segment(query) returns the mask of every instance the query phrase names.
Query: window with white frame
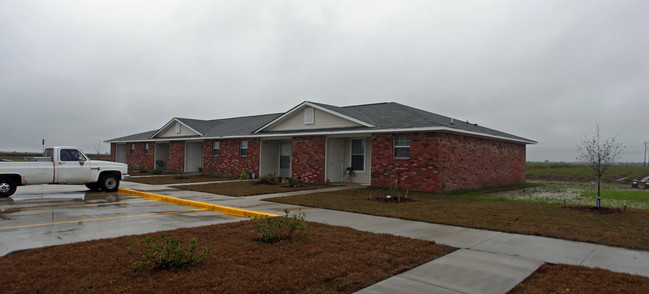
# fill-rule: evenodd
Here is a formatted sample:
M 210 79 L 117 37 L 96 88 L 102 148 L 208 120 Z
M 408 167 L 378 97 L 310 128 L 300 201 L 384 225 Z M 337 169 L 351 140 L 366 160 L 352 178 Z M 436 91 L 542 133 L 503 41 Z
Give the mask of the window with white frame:
M 145 149 L 144 154 L 147 155 L 149 154 L 149 143 L 146 143 L 145 145 Z
M 351 139 L 351 166 L 352 170 L 357 171 L 364 171 L 365 163 L 364 161 L 365 157 L 365 139 Z
M 181 124 L 178 122 L 176 122 L 175 127 L 175 132 L 176 134 L 180 134 L 181 132 Z
M 408 136 L 394 136 L 394 158 L 406 158 L 404 159 L 410 158 L 410 137 Z
M 220 154 L 220 141 L 214 141 L 213 144 L 213 155 L 215 156 L 219 156 Z
M 315 111 L 314 108 L 307 108 L 304 110 L 305 118 L 304 123 L 307 124 L 314 124 L 314 115 Z
M 248 156 L 248 141 L 246 140 L 242 140 L 240 143 L 240 156 Z
M 135 146 L 136 145 L 132 144 L 130 150 L 130 154 L 134 154 Z

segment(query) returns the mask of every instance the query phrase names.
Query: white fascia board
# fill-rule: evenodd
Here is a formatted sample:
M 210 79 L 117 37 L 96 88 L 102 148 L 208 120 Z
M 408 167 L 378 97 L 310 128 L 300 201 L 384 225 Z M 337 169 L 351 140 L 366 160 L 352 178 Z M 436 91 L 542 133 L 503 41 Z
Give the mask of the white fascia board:
M 537 142 L 532 140 L 523 140 L 488 134 L 445 127 L 419 127 L 415 128 L 404 128 L 360 130 L 322 131 L 287 133 L 267 134 L 258 134 L 212 137 L 203 137 L 198 139 L 194 138 L 168 138 L 141 140 L 118 141 L 114 141 L 110 143 L 152 142 L 161 141 L 180 141 L 203 140 L 241 139 L 246 138 L 265 138 L 303 136 L 326 135 L 349 135 L 360 134 L 383 133 L 422 132 L 431 132 L 429 131 L 456 133 L 479 137 L 488 138 L 505 141 L 528 144 L 537 144 Z
M 181 121 L 177 118 L 175 117 L 166 124 L 150 137 L 150 139 L 153 139 L 154 138 L 173 123 L 174 122 L 175 122 L 179 123 L 195 133 L 201 136 L 203 136 L 203 134 L 197 131 Z
M 288 111 L 279 117 L 257 129 L 253 133 L 257 134 L 268 127 L 281 121 L 290 116 L 304 106 L 309 106 L 331 114 L 339 117 L 353 122 L 367 127 L 376 127 L 373 125 L 337 112 L 328 109 L 314 104 L 306 101 Z

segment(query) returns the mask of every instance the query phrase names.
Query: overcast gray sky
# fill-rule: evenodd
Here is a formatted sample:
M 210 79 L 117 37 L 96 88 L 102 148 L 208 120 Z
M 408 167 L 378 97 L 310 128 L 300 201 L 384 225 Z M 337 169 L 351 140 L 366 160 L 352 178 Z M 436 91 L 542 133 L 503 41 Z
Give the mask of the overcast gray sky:
M 209 119 L 282 112 L 306 100 L 341 106 L 392 101 L 464 120 L 540 142 L 527 148 L 527 160 L 575 161 L 577 146 L 584 135 L 592 135 L 598 122 L 605 137 L 615 137 L 626 145 L 623 161 L 643 162 L 644 141 L 649 139 L 649 1 L 546 0 L 532 1 L 210 1 L 26 1 L 0 0 L 0 110 L 1 128 L 0 151 L 40 151 L 43 137 L 48 145 L 78 145 L 91 154 L 100 141 L 160 128 L 174 117 Z M 102 144 L 102 152 L 108 152 L 108 144 Z

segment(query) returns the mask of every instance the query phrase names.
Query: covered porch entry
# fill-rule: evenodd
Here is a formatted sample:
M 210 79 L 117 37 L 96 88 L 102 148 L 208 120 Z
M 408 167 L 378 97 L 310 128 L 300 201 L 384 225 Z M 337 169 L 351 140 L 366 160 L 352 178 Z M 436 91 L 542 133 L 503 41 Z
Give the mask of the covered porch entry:
M 157 142 L 156 141 L 154 151 L 155 149 L 154 162 L 154 168 L 160 168 L 166 172 L 169 168 L 169 142 Z
M 285 139 L 262 140 L 260 146 L 261 151 L 260 154 L 260 166 L 259 177 L 263 177 L 270 174 L 275 174 L 275 176 L 284 178 L 292 176 L 291 164 L 292 152 L 292 141 L 290 137 Z
M 367 136 L 334 136 L 327 137 L 324 150 L 325 156 L 324 176 L 317 181 L 328 181 L 332 183 L 352 182 L 360 184 L 369 185 L 371 181 L 371 164 L 370 160 L 371 154 L 371 137 Z M 293 174 L 292 159 L 297 156 L 302 156 L 302 154 L 295 154 L 296 149 L 301 146 L 292 147 L 293 142 L 292 138 L 275 139 L 262 140 L 260 146 L 260 169 L 259 176 L 263 177 L 269 174 L 273 174 L 282 178 L 289 177 L 300 177 L 301 175 Z M 353 170 L 353 176 L 349 177 L 344 174 L 348 168 Z

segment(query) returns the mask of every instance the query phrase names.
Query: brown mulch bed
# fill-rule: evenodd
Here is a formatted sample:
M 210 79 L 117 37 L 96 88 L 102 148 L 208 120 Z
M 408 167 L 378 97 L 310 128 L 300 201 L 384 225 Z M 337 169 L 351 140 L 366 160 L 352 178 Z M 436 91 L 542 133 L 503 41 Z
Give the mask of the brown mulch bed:
M 158 175 L 160 176 L 136 177 L 131 177 L 129 181 L 141 183 L 145 184 L 158 185 L 176 184 L 185 183 L 207 182 L 214 181 L 222 181 L 235 180 L 238 178 L 226 177 L 220 177 L 204 175 Z
M 354 292 L 382 280 L 454 251 L 454 248 L 420 240 L 357 231 L 349 228 L 309 223 L 305 237 L 293 242 L 287 241 L 271 244 L 256 241 L 252 222 L 245 221 L 234 223 L 168 231 L 169 238 L 181 240 L 186 245 L 192 237 L 198 238 L 199 247 L 203 245 L 214 249 L 207 259 L 201 263 L 176 269 L 154 271 L 134 266 L 134 257 L 127 253 L 127 245 L 150 235 L 159 239 L 160 233 L 91 241 L 23 251 L 0 258 L 0 280 L 2 292 L 21 293 L 53 292 L 60 293 L 80 292 L 173 293 L 199 292 L 222 293 L 253 293 Z
M 605 215 L 608 214 L 621 214 L 624 212 L 622 209 L 618 208 L 602 207 L 598 208 L 591 206 L 569 206 L 571 207 L 566 207 L 570 209 L 570 210 L 583 212 L 601 214 Z
M 545 264 L 526 280 L 515 287 L 509 294 L 530 293 L 649 293 L 649 278 L 641 276 L 614 272 L 605 269 L 561 264 L 555 265 Z
M 397 204 L 400 203 L 415 202 L 415 200 L 410 198 L 401 198 L 393 197 L 389 198 L 385 197 L 375 197 L 369 200 L 371 201 L 387 203 L 393 203 Z
M 174 186 L 174 188 L 202 192 L 238 197 L 241 196 L 248 196 L 279 193 L 327 188 L 333 187 L 332 185 L 314 184 L 305 183 L 298 186 L 289 187 L 279 184 L 268 184 L 258 181 L 241 181 L 237 182 L 217 183 L 178 186 Z
M 410 192 L 409 197 L 417 202 L 394 205 L 368 200 L 370 191 L 374 197 L 385 196 L 379 193 L 380 187 L 360 189 L 279 197 L 264 200 L 276 202 L 322 208 L 412 220 L 473 228 L 540 236 L 569 240 L 595 243 L 613 246 L 644 250 L 649 250 L 649 210 L 628 209 L 622 213 L 603 214 L 583 212 L 564 208 L 560 205 L 512 201 L 502 201 L 471 198 L 464 195 L 439 194 L 420 192 Z

